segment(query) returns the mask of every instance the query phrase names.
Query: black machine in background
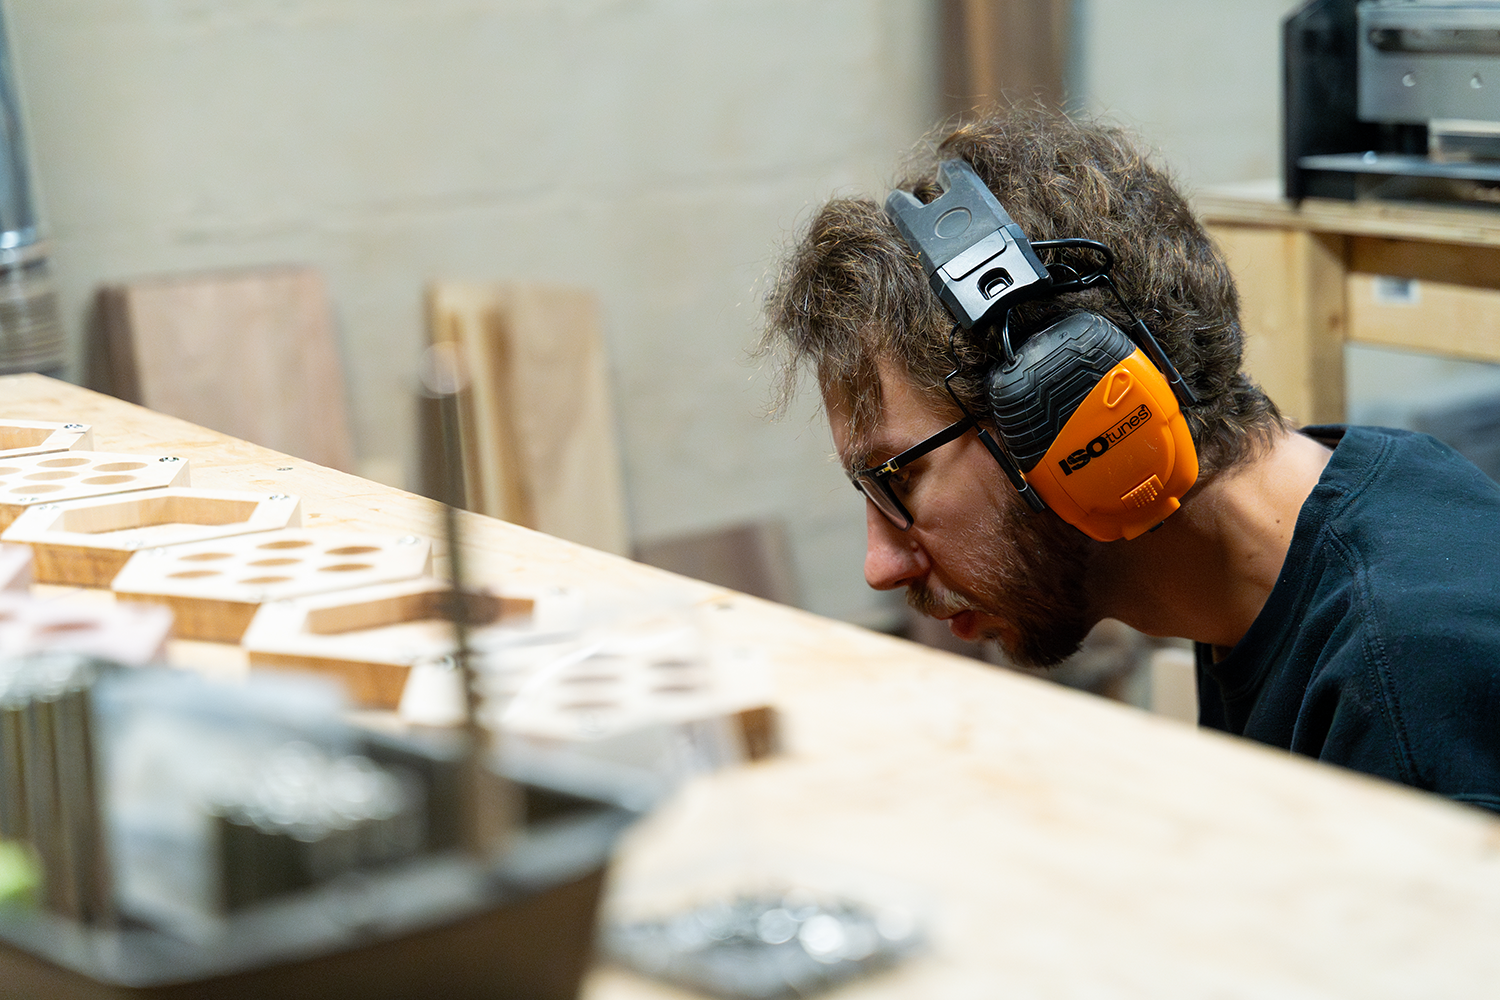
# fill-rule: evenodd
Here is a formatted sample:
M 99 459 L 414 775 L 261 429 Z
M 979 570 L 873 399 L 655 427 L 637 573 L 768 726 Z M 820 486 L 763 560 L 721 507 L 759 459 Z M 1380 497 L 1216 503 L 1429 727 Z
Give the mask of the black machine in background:
M 1286 196 L 1296 202 L 1306 197 L 1352 199 L 1366 197 L 1500 203 L 1500 0 L 1309 0 L 1283 21 L 1284 179 Z

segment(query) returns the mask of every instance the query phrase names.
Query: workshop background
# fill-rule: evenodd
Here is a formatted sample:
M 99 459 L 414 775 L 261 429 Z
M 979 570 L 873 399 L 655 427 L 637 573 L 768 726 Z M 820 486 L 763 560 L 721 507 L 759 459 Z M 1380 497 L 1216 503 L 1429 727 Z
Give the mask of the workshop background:
M 146 275 L 248 265 L 306 262 L 326 274 L 338 326 L 360 474 L 411 487 L 417 465 L 410 395 L 425 336 L 422 291 L 432 279 L 536 279 L 591 286 L 601 297 L 632 538 L 645 542 L 752 520 L 785 523 L 802 603 L 819 613 L 883 627 L 893 619 L 900 598 L 868 591 L 861 578 L 864 522 L 859 502 L 833 461 L 827 431 L 810 392 L 780 421 L 764 417 L 771 390 L 746 353 L 758 334 L 760 301 L 773 260 L 818 203 L 837 192 L 884 195 L 901 157 L 945 111 L 941 5 L 930 0 L 11 0 L 3 6 L 75 374 L 97 287 Z M 1135 126 L 1190 188 L 1278 174 L 1279 26 L 1290 0 L 1075 0 L 1064 77 L 1071 102 Z

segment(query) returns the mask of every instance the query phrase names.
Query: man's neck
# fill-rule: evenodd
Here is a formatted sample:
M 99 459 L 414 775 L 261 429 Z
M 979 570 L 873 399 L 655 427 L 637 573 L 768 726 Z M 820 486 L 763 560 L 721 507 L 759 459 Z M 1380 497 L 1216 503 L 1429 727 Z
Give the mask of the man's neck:
M 1183 637 L 1221 647 L 1235 646 L 1262 609 L 1281 572 L 1300 510 L 1317 482 L 1332 452 L 1317 442 L 1296 432 L 1279 435 L 1267 452 L 1205 484 L 1157 530 L 1130 541 L 1102 547 L 1091 582 L 1095 605 L 1104 616 L 1116 618 L 1150 635 Z

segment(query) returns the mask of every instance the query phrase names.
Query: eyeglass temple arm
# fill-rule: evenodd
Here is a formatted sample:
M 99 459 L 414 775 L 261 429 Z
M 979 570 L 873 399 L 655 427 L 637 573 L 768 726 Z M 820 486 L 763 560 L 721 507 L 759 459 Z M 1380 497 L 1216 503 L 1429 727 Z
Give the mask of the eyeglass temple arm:
M 1039 513 L 1047 509 L 1046 505 L 1018 468 L 985 428 L 981 426 L 977 428 L 977 436 L 1000 466 L 1020 496 L 1034 512 Z
M 1047 509 L 1046 504 L 1031 486 L 1023 474 L 988 431 L 967 408 L 952 387 L 951 380 L 959 373 L 956 367 L 944 380 L 944 386 L 957 407 L 976 427 L 978 437 L 1005 474 L 1017 492 L 1032 511 L 1039 513 Z

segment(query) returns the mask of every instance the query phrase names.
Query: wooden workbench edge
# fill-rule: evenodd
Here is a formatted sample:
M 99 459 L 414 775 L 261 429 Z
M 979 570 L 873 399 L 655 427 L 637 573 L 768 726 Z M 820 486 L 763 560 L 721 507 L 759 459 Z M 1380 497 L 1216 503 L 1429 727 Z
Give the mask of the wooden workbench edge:
M 1193 196 L 1193 206 L 1203 223 L 1210 227 L 1230 225 L 1297 229 L 1348 235 L 1384 237 L 1500 247 L 1500 207 L 1478 206 L 1430 206 L 1395 201 L 1350 201 L 1310 198 L 1296 205 L 1281 196 L 1278 186 L 1266 181 L 1206 188 Z

